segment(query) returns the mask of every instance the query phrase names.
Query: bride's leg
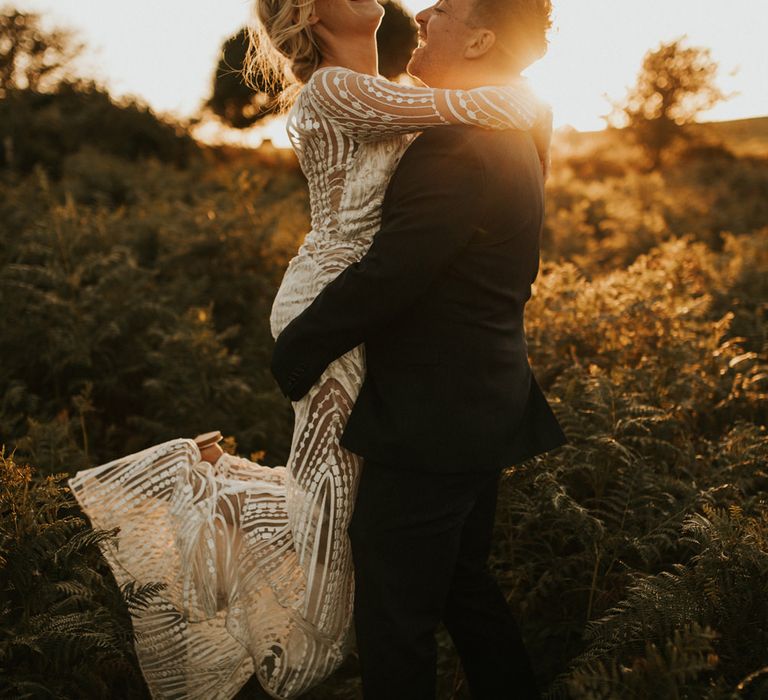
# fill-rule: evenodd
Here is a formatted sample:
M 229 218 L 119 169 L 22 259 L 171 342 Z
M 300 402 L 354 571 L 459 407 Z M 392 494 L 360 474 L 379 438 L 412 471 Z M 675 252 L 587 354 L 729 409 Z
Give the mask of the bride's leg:
M 360 468 L 360 458 L 340 446 L 340 440 L 360 386 L 362 374 L 362 348 L 357 348 L 331 364 L 306 397 L 294 405 L 296 413 L 296 427 L 292 449 L 288 464 L 287 492 L 290 521 L 299 560 L 307 575 L 307 590 L 304 612 L 307 621 L 317 628 L 319 633 L 339 639 L 345 634 L 351 618 L 352 590 L 352 569 L 350 548 L 346 530 L 353 510 Z
M 262 653 L 255 655 L 256 672 L 263 686 L 277 697 L 295 697 L 329 675 L 339 666 L 347 651 L 352 618 L 353 596 L 353 577 L 350 546 L 346 530 L 350 520 L 359 477 L 360 461 L 355 455 L 343 449 L 339 442 L 361 383 L 363 367 L 362 348 L 357 348 L 332 364 L 306 396 L 294 404 L 295 418 L 294 438 L 285 473 L 285 502 L 290 551 L 294 558 L 294 567 L 284 574 L 300 579 L 300 589 L 293 580 L 290 590 L 301 594 L 288 611 L 287 628 L 264 630 L 264 615 L 252 605 L 248 615 L 258 623 L 259 635 L 266 644 Z M 271 587 L 276 591 L 277 576 Z

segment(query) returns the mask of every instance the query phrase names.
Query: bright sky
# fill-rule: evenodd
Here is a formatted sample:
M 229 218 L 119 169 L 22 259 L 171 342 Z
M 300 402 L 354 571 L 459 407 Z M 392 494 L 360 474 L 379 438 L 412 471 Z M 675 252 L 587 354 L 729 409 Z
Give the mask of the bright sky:
M 768 0 L 554 0 L 556 11 L 549 54 L 527 72 L 536 90 L 553 105 L 556 126 L 570 124 L 581 130 L 601 129 L 605 123 L 599 118 L 611 108 L 605 96 L 620 100 L 634 81 L 646 50 L 687 33 L 691 45 L 707 46 L 720 64 L 719 85 L 724 91 L 741 93 L 706 114 L 704 120 L 723 120 L 768 115 L 768 51 L 764 48 L 768 29 Z M 75 28 L 90 48 L 87 72 L 106 81 L 115 94 L 135 94 L 159 111 L 191 116 L 208 94 L 222 41 L 245 23 L 249 13 L 249 0 L 43 0 L 16 0 L 17 8 L 42 12 L 48 22 Z M 431 4 L 435 0 L 405 0 L 405 5 L 415 12 Z

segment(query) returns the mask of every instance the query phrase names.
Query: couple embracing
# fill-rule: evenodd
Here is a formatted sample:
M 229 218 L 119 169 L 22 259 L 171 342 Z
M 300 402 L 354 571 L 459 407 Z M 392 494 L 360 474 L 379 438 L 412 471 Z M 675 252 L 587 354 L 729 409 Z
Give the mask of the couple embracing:
M 289 71 L 299 85 L 288 118 L 289 135 L 309 184 L 312 228 L 289 265 L 272 309 L 273 374 L 296 411 L 293 441 L 287 467 L 271 469 L 226 454 L 211 465 L 193 447 L 186 462 L 154 453 L 81 472 L 69 483 L 94 524 L 129 530 L 109 563 L 139 579 L 168 580 L 167 592 L 133 620 L 146 634 L 136 648 L 153 697 L 231 698 L 251 672 L 274 698 L 295 698 L 336 669 L 356 638 L 365 700 L 431 700 L 435 698 L 437 626 L 444 622 L 459 654 L 474 699 L 539 698 L 534 674 L 517 625 L 487 565 L 501 470 L 564 444 L 565 437 L 530 369 L 524 330 L 524 309 L 537 274 L 552 115 L 529 90 L 519 73 L 545 53 L 551 0 L 442 0 L 417 15 L 419 42 L 407 69 L 421 86 L 394 84 L 378 76 L 375 37 L 384 10 L 376 0 L 255 0 L 256 22 L 250 59 L 261 73 Z M 153 571 L 146 566 L 148 527 L 173 549 Z M 162 462 L 163 487 L 147 495 L 149 472 Z M 126 494 L 142 504 L 142 513 L 125 508 Z

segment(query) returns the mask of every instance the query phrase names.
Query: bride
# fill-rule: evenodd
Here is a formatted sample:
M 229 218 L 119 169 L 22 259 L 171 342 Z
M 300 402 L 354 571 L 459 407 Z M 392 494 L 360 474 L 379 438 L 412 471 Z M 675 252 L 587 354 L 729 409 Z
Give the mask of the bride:
M 353 594 L 352 562 L 346 529 L 352 514 L 361 462 L 338 443 L 364 374 L 364 352 L 359 346 L 331 365 L 305 398 L 294 404 L 295 428 L 287 466 L 271 468 L 217 450 L 215 434 L 198 440 L 178 439 L 76 474 L 68 484 L 95 528 L 121 528 L 116 542 L 101 547 L 119 585 L 159 582 L 165 585 L 144 608 L 131 610 L 139 662 L 153 698 L 232 698 L 254 672 L 264 689 L 274 698 L 293 698 L 324 679 L 339 666 L 350 647 Z M 362 257 L 378 229 L 381 205 L 389 178 L 412 139 L 423 129 L 458 123 L 496 129 L 537 129 L 541 162 L 547 167 L 550 116 L 524 84 L 453 91 L 395 84 L 378 76 L 375 37 L 384 10 L 376 0 L 255 0 L 255 17 L 249 61 L 252 71 L 292 77 L 298 88 L 288 118 L 288 133 L 309 184 L 312 228 L 288 267 L 271 311 L 271 329 L 274 337 L 342 270 Z

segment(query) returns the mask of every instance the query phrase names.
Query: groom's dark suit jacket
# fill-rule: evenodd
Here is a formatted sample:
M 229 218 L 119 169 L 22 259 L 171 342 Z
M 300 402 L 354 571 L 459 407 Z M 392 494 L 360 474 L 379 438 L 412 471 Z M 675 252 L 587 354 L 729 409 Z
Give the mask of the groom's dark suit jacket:
M 384 200 L 382 225 L 366 255 L 335 278 L 303 313 L 291 322 L 277 340 L 271 369 L 283 392 L 294 401 L 303 397 L 331 362 L 361 343 L 365 344 L 366 376 L 340 444 L 365 458 L 410 469 L 452 472 L 501 469 L 562 445 L 566 439 L 529 367 L 523 322 L 525 306 L 538 271 L 544 195 L 540 161 L 529 133 L 516 131 L 492 131 L 460 126 L 428 129 L 408 148 L 391 180 Z

